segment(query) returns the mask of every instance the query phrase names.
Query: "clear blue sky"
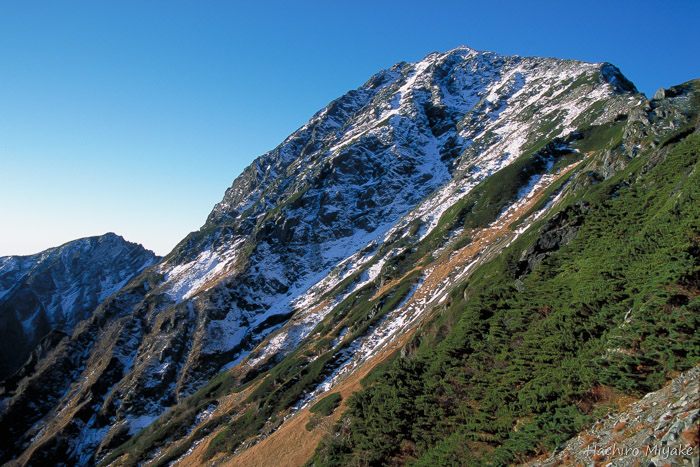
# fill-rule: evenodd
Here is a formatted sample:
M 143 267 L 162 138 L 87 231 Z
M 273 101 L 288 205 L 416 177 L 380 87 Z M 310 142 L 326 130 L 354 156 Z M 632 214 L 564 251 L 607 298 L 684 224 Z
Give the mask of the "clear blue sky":
M 236 176 L 257 156 L 273 148 L 331 100 L 365 82 L 372 74 L 399 61 L 416 61 L 432 51 L 445 51 L 460 45 L 507 54 L 550 56 L 615 63 L 645 94 L 700 76 L 699 0 L 658 2 L 404 1 L 233 2 L 215 1 L 0 1 L 0 255 L 32 253 L 80 237 L 113 231 L 164 255 L 189 232 L 198 229 Z

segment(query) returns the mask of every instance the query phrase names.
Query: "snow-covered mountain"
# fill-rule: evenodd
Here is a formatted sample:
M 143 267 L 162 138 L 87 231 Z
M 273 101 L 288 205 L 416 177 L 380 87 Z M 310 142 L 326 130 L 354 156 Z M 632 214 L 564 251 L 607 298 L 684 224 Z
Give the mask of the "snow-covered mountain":
M 191 234 L 157 265 L 146 269 L 117 292 L 106 286 L 99 306 L 76 325 L 63 310 L 50 314 L 73 325 L 70 337 L 59 342 L 2 402 L 2 458 L 22 465 L 51 462 L 93 464 L 164 413 L 167 408 L 193 394 L 222 369 L 231 368 L 237 385 L 274 365 L 312 336 L 328 336 L 319 349 L 335 349 L 332 359 L 324 363 L 310 386 L 304 386 L 291 402 L 297 410 L 398 338 L 446 297 L 452 284 L 527 230 L 556 200 L 531 212 L 543 194 L 587 156 L 571 146 L 580 127 L 611 122 L 645 100 L 614 66 L 548 58 L 505 56 L 462 47 L 446 53 L 433 53 L 416 63 L 400 63 L 373 76 L 366 84 L 329 104 L 275 149 L 259 157 L 236 179 L 200 230 Z M 348 301 L 373 303 L 367 315 L 357 319 L 349 312 Z M 494 187 L 484 183 L 495 173 L 509 174 L 509 184 Z M 469 234 L 469 248 L 456 248 L 456 238 Z M 200 423 L 212 415 L 211 411 L 195 415 Z M 467 225 L 465 213 L 476 213 Z M 12 266 L 24 270 L 33 262 Z
M 8 376 L 19 367 L 42 338 L 54 331 L 68 334 L 102 302 L 109 296 L 118 291 L 135 275 L 158 260 L 155 254 L 112 233 L 101 236 L 79 239 L 34 255 L 0 257 L 0 339 L 0 380 Z

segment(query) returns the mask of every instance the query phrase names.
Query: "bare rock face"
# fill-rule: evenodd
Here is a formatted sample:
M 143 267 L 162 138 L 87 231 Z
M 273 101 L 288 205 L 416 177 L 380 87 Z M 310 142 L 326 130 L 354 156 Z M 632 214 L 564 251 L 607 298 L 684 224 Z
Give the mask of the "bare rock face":
M 630 405 L 621 411 L 611 413 L 594 424 L 591 428 L 559 447 L 553 456 L 545 460 L 534 462 L 528 465 L 558 466 L 569 465 L 600 465 L 661 467 L 667 465 L 699 465 L 700 453 L 699 425 L 700 421 L 700 367 L 696 367 L 675 378 L 660 390 L 647 394 L 643 399 Z

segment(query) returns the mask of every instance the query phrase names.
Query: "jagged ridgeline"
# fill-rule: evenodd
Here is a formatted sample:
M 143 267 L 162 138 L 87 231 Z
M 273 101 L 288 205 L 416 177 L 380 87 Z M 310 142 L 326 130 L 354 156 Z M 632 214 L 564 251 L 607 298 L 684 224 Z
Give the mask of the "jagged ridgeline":
M 696 363 L 698 213 L 696 81 L 668 89 L 649 101 L 612 65 L 552 59 L 511 57 L 461 48 L 411 64 L 401 63 L 372 77 L 366 84 L 331 103 L 274 150 L 260 157 L 235 180 L 202 228 L 104 302 L 26 375 L 2 402 L 2 460 L 22 465 L 65 462 L 84 465 L 167 465 L 172 462 L 265 465 L 284 459 L 290 465 L 402 464 L 416 461 L 427 465 L 513 462 L 543 453 L 584 426 L 606 406 L 595 387 L 633 395 L 657 388 L 667 377 Z

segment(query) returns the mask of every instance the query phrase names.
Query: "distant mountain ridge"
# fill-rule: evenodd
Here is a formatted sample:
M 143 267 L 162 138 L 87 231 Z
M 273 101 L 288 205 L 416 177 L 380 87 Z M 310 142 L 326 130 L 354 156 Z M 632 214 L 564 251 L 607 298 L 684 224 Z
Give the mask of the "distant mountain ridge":
M 102 236 L 79 239 L 33 255 L 0 257 L 0 353 L 2 360 L 0 367 L 0 381 L 15 371 L 41 339 L 52 331 L 58 331 L 68 334 L 106 298 L 120 289 L 141 270 L 155 263 L 159 259 L 156 255 L 137 244 L 128 242 L 112 232 Z

